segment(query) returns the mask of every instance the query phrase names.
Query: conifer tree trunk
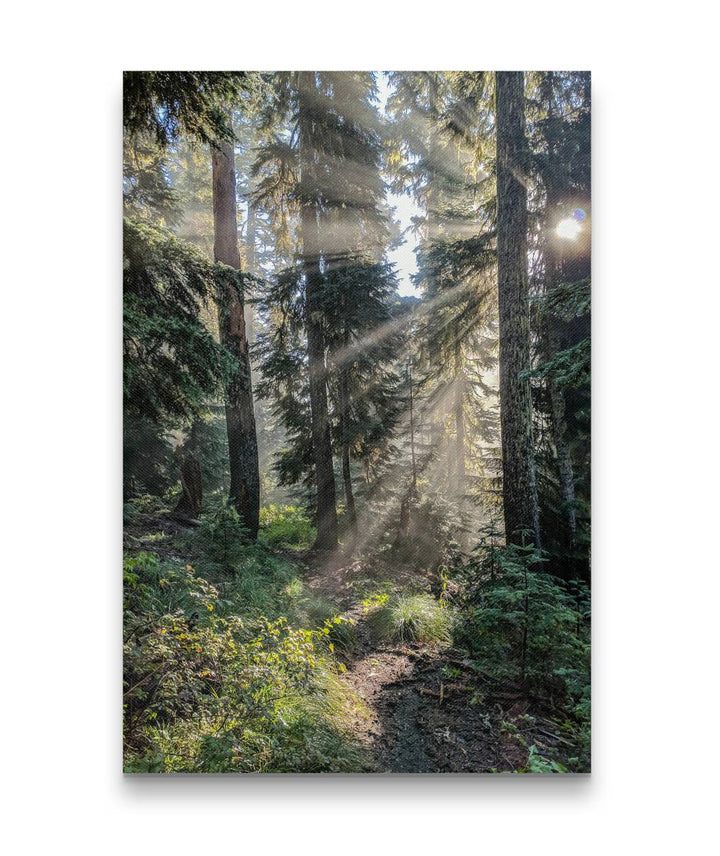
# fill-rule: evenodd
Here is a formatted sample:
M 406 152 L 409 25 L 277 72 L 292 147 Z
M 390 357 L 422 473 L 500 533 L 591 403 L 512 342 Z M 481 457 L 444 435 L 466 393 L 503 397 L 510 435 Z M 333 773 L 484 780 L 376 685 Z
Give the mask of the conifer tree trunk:
M 349 396 L 347 370 L 343 367 L 340 384 L 340 411 L 342 446 L 342 465 L 345 500 L 350 529 L 354 535 L 357 521 L 356 510 L 351 477 L 350 456 L 349 409 Z
M 409 385 L 409 418 L 410 432 L 411 454 L 412 476 L 411 492 L 414 498 L 417 494 L 417 471 L 415 447 L 414 399 L 413 386 L 413 381 L 411 369 L 411 362 L 409 362 L 407 368 L 407 377 Z
M 575 541 L 577 529 L 575 502 L 574 472 L 567 437 L 567 427 L 565 415 L 565 395 L 554 378 L 550 377 L 546 380 L 551 409 L 551 430 L 557 457 L 557 463 L 561 494 L 565 508 L 565 518 L 570 544 Z M 551 359 L 559 349 L 554 329 L 554 319 L 546 317 L 544 327 L 544 351 L 546 359 Z M 547 294 L 555 285 L 556 262 L 554 249 L 548 243 L 545 254 L 545 288 Z M 551 198 L 551 193 L 548 189 L 548 206 Z
M 524 72 L 496 72 L 497 148 L 497 231 L 500 355 L 500 398 L 505 532 L 507 542 L 523 540 L 516 533 L 521 527 L 533 530 L 535 543 L 540 544 L 539 516 L 534 459 L 531 392 L 529 380 L 522 380 L 519 375 L 530 368 L 529 316 L 527 266 L 527 195 L 524 183 L 525 163 Z
M 548 384 L 552 415 L 553 437 L 557 455 L 557 461 L 561 492 L 565 508 L 566 520 L 570 542 L 574 543 L 577 533 L 577 525 L 575 503 L 574 471 L 566 436 L 567 427 L 565 419 L 565 397 L 555 381 L 550 379 Z
M 464 504 L 465 486 L 465 431 L 464 408 L 464 380 L 461 355 L 461 343 L 459 337 L 459 331 L 456 330 L 454 350 L 455 398 L 456 447 L 455 451 L 456 463 L 456 475 L 457 483 L 456 488 L 458 507 L 461 512 Z
M 255 247 L 256 239 L 256 217 L 255 206 L 248 200 L 247 228 L 246 237 L 246 256 L 247 272 L 252 275 L 257 275 L 256 256 L 256 251 Z M 252 304 L 247 307 L 246 311 L 247 325 L 246 323 L 248 344 L 253 345 L 257 336 L 255 317 L 255 308 Z
M 565 508 L 565 518 L 570 544 L 575 541 L 577 527 L 575 501 L 574 470 L 566 435 L 567 427 L 565 416 L 565 393 L 551 376 L 547 381 L 547 386 L 551 409 L 551 430 L 557 457 L 557 463 L 561 494 Z M 544 173 L 544 181 L 546 193 L 545 226 L 546 237 L 544 257 L 545 277 L 545 294 L 549 293 L 556 286 L 558 262 L 552 231 L 562 193 L 558 180 L 557 148 L 552 122 L 545 134 L 548 147 L 548 166 Z M 546 359 L 551 359 L 559 349 L 553 318 L 546 317 L 544 325 L 544 354 Z M 553 72 L 547 72 L 542 79 L 541 92 L 547 111 L 548 119 L 554 119 Z
M 260 494 L 257 440 L 252 391 L 251 373 L 242 293 L 229 286 L 218 301 L 219 330 L 221 342 L 237 361 L 239 367 L 227 384 L 225 408 L 229 449 L 230 475 L 230 502 L 234 505 L 252 540 L 256 539 L 258 530 Z M 241 266 L 238 244 L 236 204 L 236 180 L 234 162 L 234 145 L 229 142 L 224 142 L 212 151 L 214 232 L 214 259 L 240 272 Z
M 181 496 L 174 510 L 173 514 L 181 518 L 194 520 L 201 515 L 203 497 L 201 468 L 196 456 L 198 449 L 198 436 L 200 425 L 200 419 L 194 419 L 187 440 L 177 452 L 180 464 L 181 485 L 182 491 Z
M 311 427 L 317 495 L 317 549 L 330 550 L 337 548 L 337 517 L 335 479 L 333 465 L 328 408 L 322 302 L 322 275 L 320 267 L 320 247 L 318 221 L 318 201 L 313 189 L 314 142 L 313 138 L 314 124 L 312 116 L 313 94 L 315 87 L 315 72 L 299 72 L 300 128 L 301 201 L 302 205 L 301 218 L 303 264 L 305 276 L 306 319 L 311 415 Z
M 418 498 L 417 479 L 417 466 L 415 446 L 414 398 L 412 373 L 411 369 L 412 361 L 408 360 L 406 371 L 406 378 L 409 389 L 409 420 L 412 482 L 402 497 L 400 507 L 400 516 L 398 536 L 396 540 L 396 546 L 403 550 L 411 549 L 415 527 L 415 510 Z

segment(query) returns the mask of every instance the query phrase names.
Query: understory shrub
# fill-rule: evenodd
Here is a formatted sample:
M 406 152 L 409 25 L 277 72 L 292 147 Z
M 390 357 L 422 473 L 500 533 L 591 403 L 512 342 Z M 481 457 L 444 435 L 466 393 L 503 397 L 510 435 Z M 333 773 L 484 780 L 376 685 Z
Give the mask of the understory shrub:
M 589 668 L 589 607 L 587 590 L 577 583 L 571 588 L 542 570 L 543 554 L 535 548 L 509 545 L 505 547 L 493 547 L 476 562 L 466 565 L 463 572 L 468 579 L 465 618 L 458 637 L 483 661 L 485 668 L 499 678 L 511 678 L 541 686 L 555 687 L 559 682 L 573 695 L 579 695 Z
M 132 772 L 362 771 L 369 763 L 361 747 L 338 725 L 345 714 L 359 704 L 338 679 L 336 665 L 328 653 L 330 626 L 311 630 L 293 629 L 286 619 L 245 618 L 231 612 L 215 586 L 197 575 L 192 567 L 163 567 L 152 553 L 141 553 L 126 560 L 124 568 L 124 699 L 125 771 Z
M 288 617 L 293 625 L 318 629 L 337 614 L 337 609 L 327 601 L 308 593 L 292 560 L 275 552 L 262 540 L 251 544 L 245 537 L 246 531 L 235 509 L 224 504 L 211 507 L 203 516 L 200 527 L 186 535 L 182 544 L 183 549 L 194 556 L 193 565 L 200 575 L 214 584 L 228 603 L 232 612 L 257 617 Z
M 465 594 L 461 604 L 461 617 L 455 633 L 455 643 L 464 646 L 480 671 L 502 681 L 515 681 L 532 693 L 561 704 L 569 716 L 564 727 L 589 763 L 590 733 L 590 605 L 588 588 L 579 581 L 565 583 L 543 571 L 545 556 L 534 547 L 484 545 L 478 552 L 478 558 L 457 571 Z
M 227 568 L 232 568 L 242 562 L 253 548 L 248 542 L 247 530 L 234 507 L 222 502 L 213 505 L 203 513 L 198 533 L 198 537 L 201 548 L 209 559 Z
M 130 523 L 142 518 L 158 514 L 166 510 L 166 506 L 162 498 L 149 494 L 137 495 L 123 504 L 123 514 L 124 522 Z
M 276 548 L 283 547 L 295 549 L 302 549 L 307 548 L 313 543 L 315 536 L 315 529 L 303 510 L 293 505 L 274 505 L 263 506 L 260 510 L 260 537 L 268 546 Z

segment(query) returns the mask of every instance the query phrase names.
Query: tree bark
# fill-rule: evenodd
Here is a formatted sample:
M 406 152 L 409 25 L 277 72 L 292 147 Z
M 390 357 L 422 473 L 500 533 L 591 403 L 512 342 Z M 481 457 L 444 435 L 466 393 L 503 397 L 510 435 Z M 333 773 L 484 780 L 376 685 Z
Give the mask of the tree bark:
M 455 449 L 456 467 L 456 493 L 459 510 L 463 510 L 465 491 L 465 479 L 466 475 L 465 464 L 465 431 L 464 408 L 464 376 L 462 366 L 461 344 L 457 328 L 454 346 L 455 413 L 456 433 L 456 445 Z
M 246 238 L 246 261 L 248 274 L 257 275 L 256 254 L 256 216 L 255 207 L 252 202 L 248 201 L 247 227 Z M 246 326 L 248 343 L 252 346 L 255 342 L 257 333 L 255 319 L 256 314 L 254 305 L 250 304 L 247 308 L 246 313 L 247 322 Z
M 566 436 L 567 428 L 565 416 L 565 394 L 553 378 L 548 378 L 547 385 L 551 411 L 551 431 L 556 453 L 559 481 L 570 545 L 575 542 L 577 527 L 575 499 L 574 473 L 570 451 Z M 556 136 L 551 123 L 546 134 L 548 164 L 543 176 L 546 193 L 545 220 L 545 248 L 544 257 L 545 279 L 545 294 L 551 292 L 557 283 L 558 257 L 553 229 L 559 214 L 559 205 L 562 201 L 562 188 L 558 179 L 558 172 Z M 543 331 L 545 359 L 551 359 L 560 348 L 555 329 L 556 320 L 546 316 Z M 554 118 L 553 72 L 548 72 L 543 79 L 541 93 L 550 120 Z
M 415 448 L 414 404 L 413 385 L 413 380 L 411 370 L 411 364 L 408 362 L 407 372 L 407 376 L 409 384 L 409 419 L 410 431 L 411 451 L 412 483 L 411 487 L 413 496 L 417 493 L 417 472 Z
M 226 417 L 231 481 L 229 498 L 247 529 L 251 540 L 256 540 L 259 523 L 260 490 L 257 439 L 252 392 L 251 367 L 249 358 L 243 297 L 241 289 L 231 286 L 224 288 L 218 302 L 219 329 L 221 342 L 237 362 L 237 369 L 226 385 Z M 212 150 L 214 232 L 214 259 L 240 272 L 241 266 L 238 244 L 236 204 L 236 180 L 234 164 L 234 145 L 225 141 Z
M 312 106 L 315 81 L 315 72 L 299 72 L 300 123 L 301 209 L 302 250 L 305 279 L 305 302 L 311 413 L 311 431 L 314 457 L 317 498 L 317 536 L 315 548 L 325 550 L 334 550 L 338 544 L 335 478 L 333 464 L 328 407 L 322 301 L 322 275 L 320 265 L 320 246 L 318 222 L 318 202 L 315 184 Z
M 180 467 L 182 493 L 173 513 L 182 518 L 196 519 L 201 515 L 203 498 L 201 467 L 196 456 L 198 441 L 197 437 L 199 425 L 199 421 L 194 419 L 187 440 L 178 451 L 178 456 Z
M 566 437 L 567 425 L 565 419 L 565 395 L 554 380 L 550 379 L 548 383 L 551 407 L 553 439 L 557 455 L 557 463 L 562 497 L 565 511 L 570 543 L 574 543 L 577 532 L 577 525 L 575 503 L 574 471 L 568 443 Z
M 574 543 L 577 530 L 575 503 L 574 473 L 571 456 L 566 434 L 567 433 L 565 396 L 557 381 L 551 377 L 546 380 L 551 409 L 551 426 L 553 442 L 556 451 L 558 472 L 562 497 L 565 511 L 565 518 L 570 544 Z M 551 245 L 552 237 L 549 238 L 545 253 L 545 289 L 547 294 L 555 286 L 556 262 L 555 252 Z M 554 328 L 554 318 L 545 318 L 544 331 L 545 359 L 551 359 L 559 348 Z M 550 211 L 551 190 L 548 188 L 548 211 Z M 548 232 L 552 224 L 548 222 Z
M 411 549 L 414 539 L 416 526 L 415 513 L 418 498 L 417 479 L 417 466 L 415 450 L 414 399 L 413 386 L 413 381 L 410 361 L 408 361 L 406 373 L 409 389 L 409 417 L 412 478 L 410 485 L 402 497 L 400 505 L 400 515 L 398 536 L 395 543 L 397 547 L 403 550 Z
M 497 236 L 500 345 L 500 395 L 505 533 L 507 542 L 523 543 L 519 530 L 531 528 L 536 545 L 540 545 L 539 516 L 534 458 L 531 391 L 529 380 L 520 378 L 520 373 L 530 369 L 529 315 L 527 265 L 527 194 L 525 184 L 524 72 L 496 72 L 497 152 Z
M 342 465 L 345 499 L 350 531 L 354 536 L 357 522 L 356 510 L 351 477 L 350 452 L 349 410 L 350 406 L 349 383 L 347 373 L 347 368 L 343 366 L 341 370 L 340 389 L 340 420 L 342 451 Z

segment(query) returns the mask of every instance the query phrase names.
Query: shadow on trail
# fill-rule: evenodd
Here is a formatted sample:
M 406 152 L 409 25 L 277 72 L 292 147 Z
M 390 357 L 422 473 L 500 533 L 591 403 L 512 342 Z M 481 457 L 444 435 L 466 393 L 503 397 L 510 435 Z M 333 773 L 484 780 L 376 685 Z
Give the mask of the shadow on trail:
M 415 652 L 397 649 L 377 653 L 374 659 L 386 662 L 392 658 L 399 677 L 387 683 L 380 683 L 367 700 L 373 709 L 376 721 L 371 747 L 380 771 L 396 773 L 489 773 L 515 770 L 525 762 L 526 752 L 503 728 L 504 712 L 500 705 L 469 704 L 475 690 L 462 681 L 448 681 L 443 675 L 443 652 L 431 649 Z M 356 685 L 361 695 L 365 687 Z
M 390 694 L 386 704 L 388 710 L 385 725 L 387 729 L 395 737 L 389 753 L 388 766 L 390 771 L 398 773 L 430 773 L 436 771 L 435 764 L 428 751 L 425 734 L 420 724 L 420 716 L 422 701 L 417 689 L 411 686 L 404 686 L 394 694 Z M 392 684 L 389 691 L 393 689 Z

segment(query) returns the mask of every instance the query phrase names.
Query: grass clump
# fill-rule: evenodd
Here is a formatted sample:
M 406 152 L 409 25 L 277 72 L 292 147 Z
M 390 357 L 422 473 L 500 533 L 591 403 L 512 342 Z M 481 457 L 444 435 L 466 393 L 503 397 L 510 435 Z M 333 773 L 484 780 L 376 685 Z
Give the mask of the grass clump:
M 399 642 L 436 643 L 447 643 L 451 640 L 452 614 L 448 607 L 439 602 L 429 594 L 415 594 L 405 595 L 401 594 L 388 599 L 386 603 L 369 613 L 368 626 L 377 638 Z
M 319 595 L 309 594 L 298 599 L 294 614 L 296 620 L 300 625 L 314 629 L 327 631 L 327 643 L 331 652 L 345 656 L 350 655 L 356 647 L 358 641 L 354 622 L 338 614 L 337 607 L 329 600 Z

